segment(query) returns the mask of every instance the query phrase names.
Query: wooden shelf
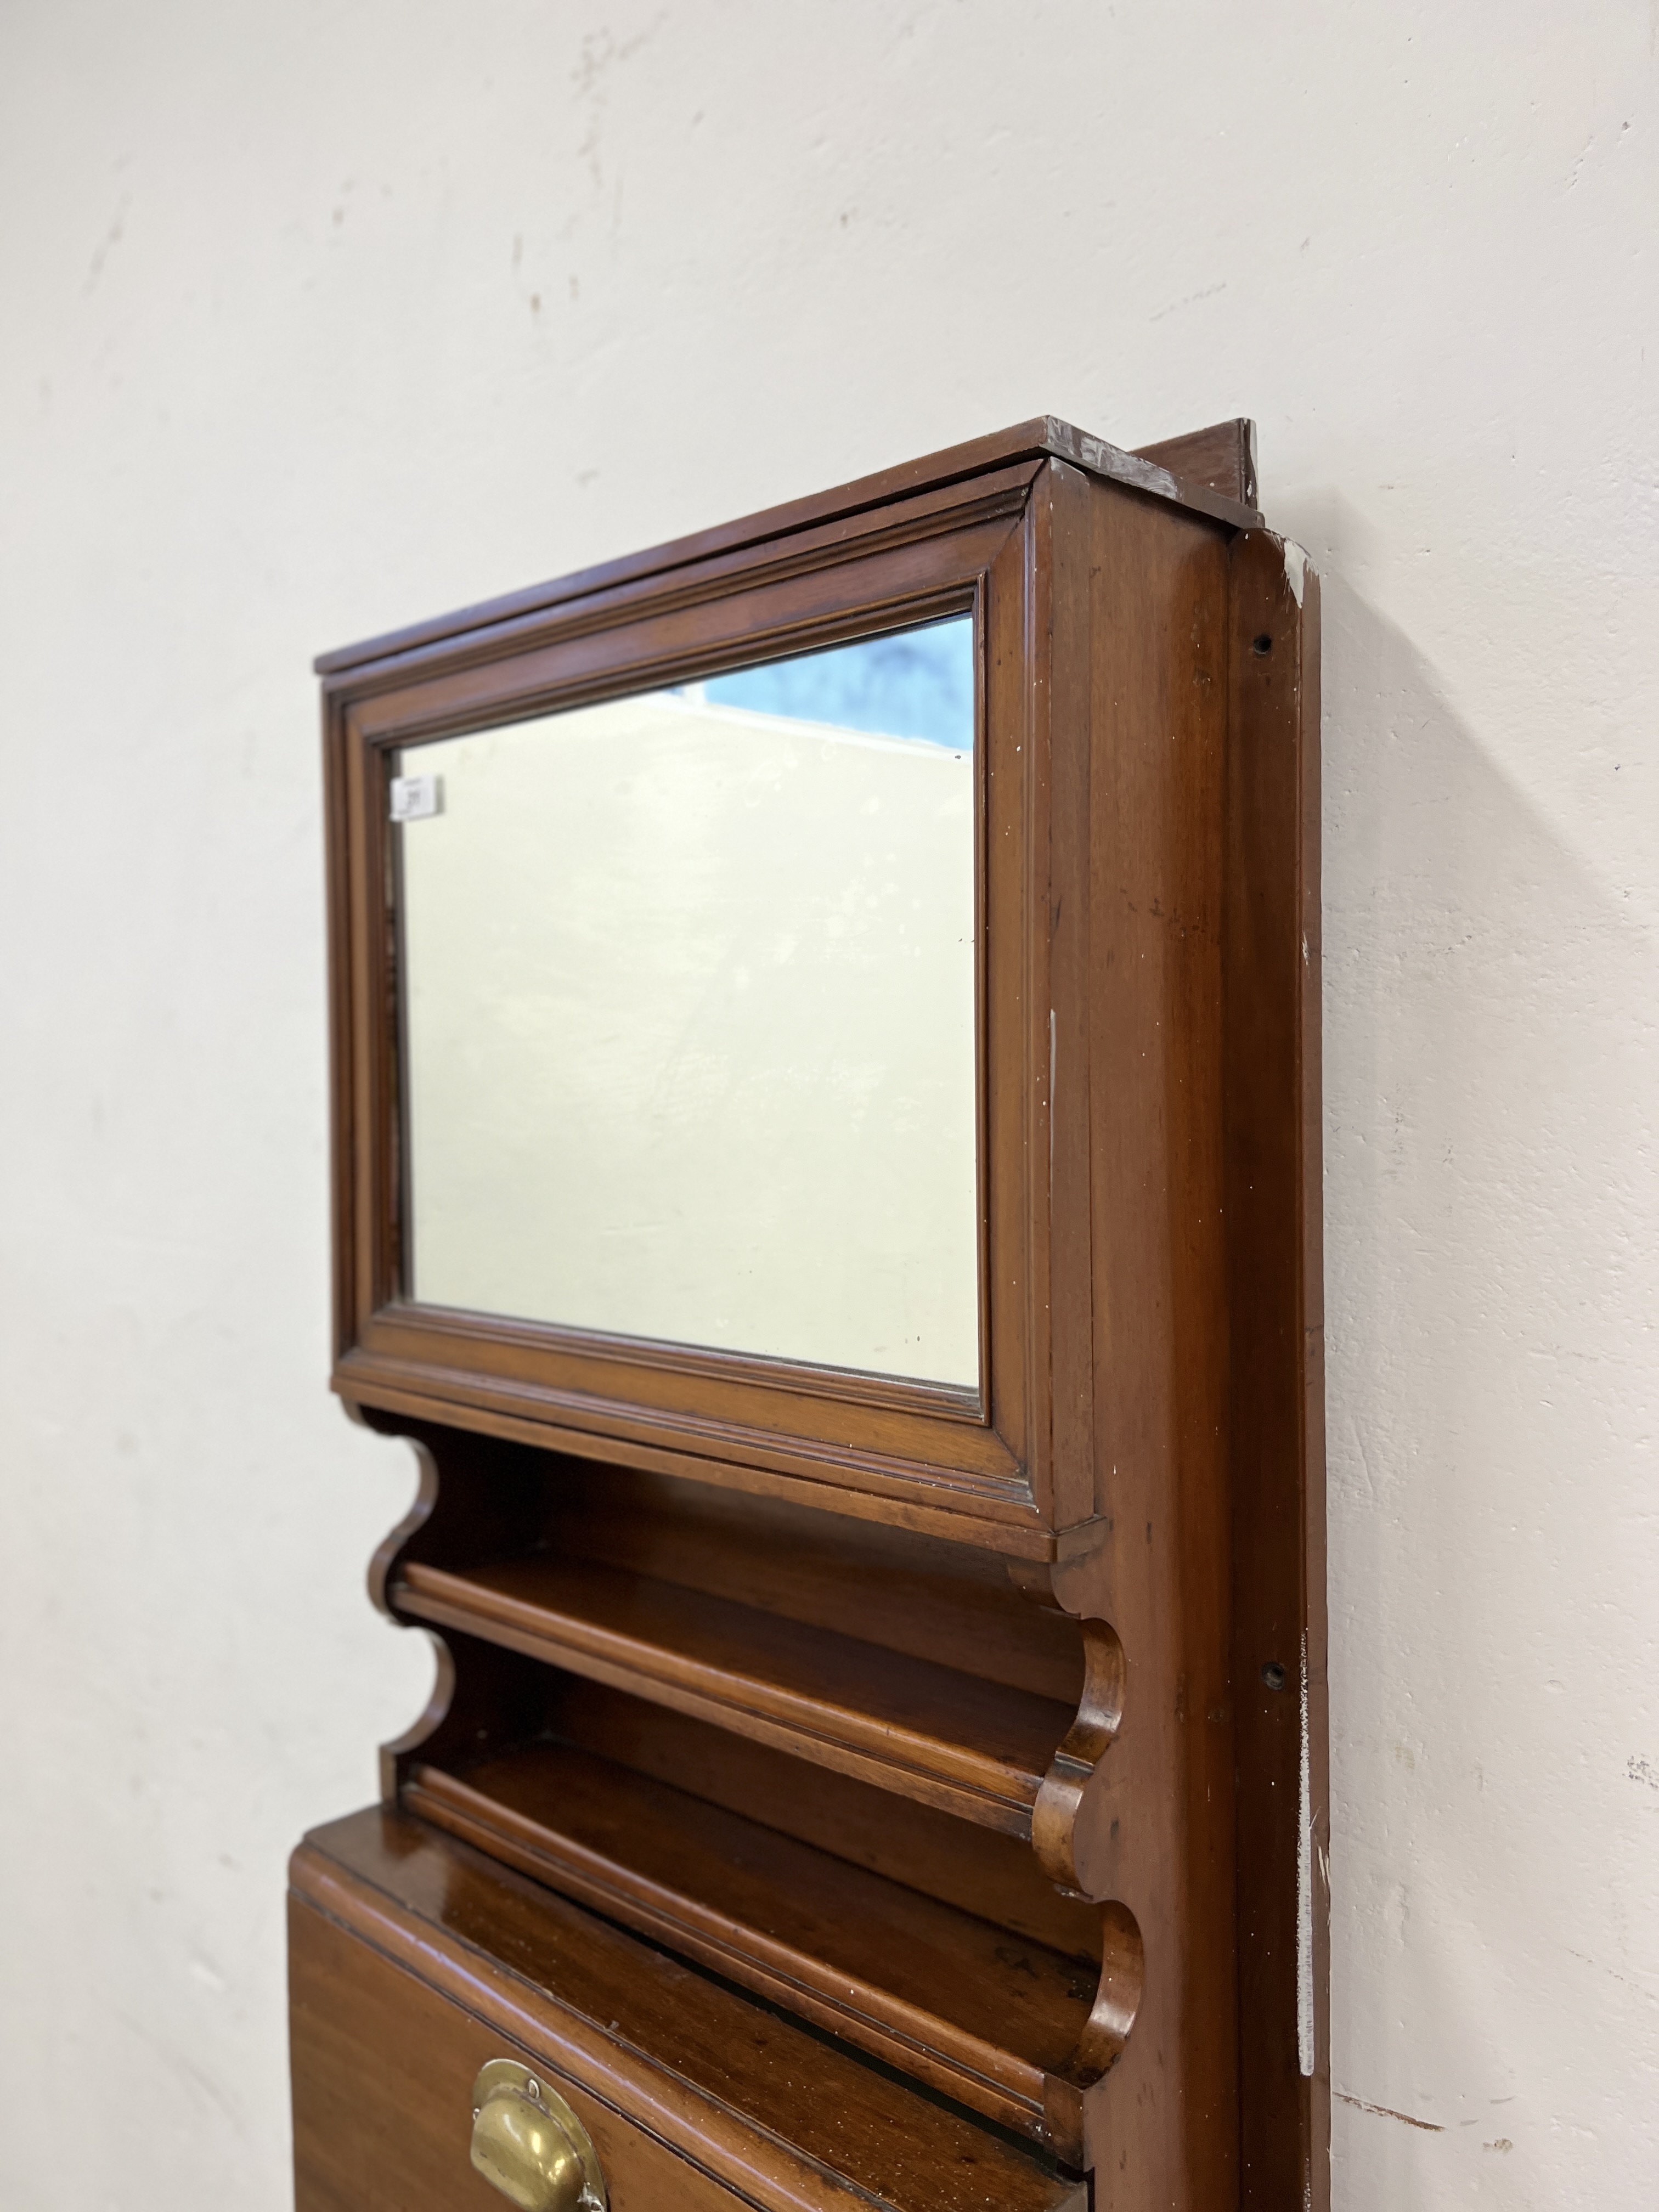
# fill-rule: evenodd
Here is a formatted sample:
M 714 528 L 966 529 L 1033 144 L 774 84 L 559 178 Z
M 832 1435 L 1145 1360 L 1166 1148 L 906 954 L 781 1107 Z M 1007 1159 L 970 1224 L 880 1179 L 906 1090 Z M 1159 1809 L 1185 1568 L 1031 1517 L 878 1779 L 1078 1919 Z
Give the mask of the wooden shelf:
M 417 1765 L 404 1790 L 407 1808 L 451 1832 L 804 2016 L 1004 2125 L 1047 2142 L 1055 2103 L 1067 2103 L 1089 2075 L 1074 2066 L 1102 1975 L 1098 1960 L 1070 1956 L 659 1781 L 568 1744 L 542 1743 L 482 1761 L 457 1773 Z
M 590 1561 L 541 1554 L 462 1572 L 408 1561 L 391 1594 L 400 1613 L 521 1652 L 1009 1834 L 1028 1839 L 1042 1776 L 1075 1717 L 1066 1704 L 668 1583 Z

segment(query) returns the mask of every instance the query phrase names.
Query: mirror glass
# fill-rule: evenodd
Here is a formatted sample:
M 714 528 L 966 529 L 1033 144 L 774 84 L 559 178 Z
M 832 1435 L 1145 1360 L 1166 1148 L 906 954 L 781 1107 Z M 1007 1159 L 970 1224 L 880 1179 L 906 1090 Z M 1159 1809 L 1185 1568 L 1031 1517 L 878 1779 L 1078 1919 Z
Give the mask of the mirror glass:
M 406 1173 L 404 1295 L 448 1308 L 956 1385 L 979 1383 L 973 621 L 965 617 L 406 749 L 396 764 Z

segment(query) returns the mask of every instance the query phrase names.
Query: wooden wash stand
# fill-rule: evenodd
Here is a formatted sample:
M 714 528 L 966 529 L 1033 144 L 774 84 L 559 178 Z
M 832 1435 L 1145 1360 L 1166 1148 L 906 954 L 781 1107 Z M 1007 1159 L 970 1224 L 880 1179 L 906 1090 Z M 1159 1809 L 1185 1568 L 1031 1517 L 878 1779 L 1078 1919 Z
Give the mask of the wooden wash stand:
M 382 1803 L 307 1837 L 291 1867 L 292 2046 L 298 2212 L 489 2212 L 492 2205 L 700 2212 L 1296 2212 L 1328 2206 L 1325 1618 L 1320 1194 L 1318 580 L 1257 514 L 1250 426 L 1233 422 L 1133 455 L 1046 418 L 798 503 L 324 658 L 335 1181 L 336 1389 L 356 1419 L 416 1448 L 419 1499 L 373 1564 L 375 1602 L 434 1637 L 439 1675 L 427 1713 L 382 1755 Z M 980 1370 L 973 1388 L 516 1320 L 416 1300 L 408 1272 L 398 838 L 386 794 L 424 743 L 945 617 L 972 617 Z

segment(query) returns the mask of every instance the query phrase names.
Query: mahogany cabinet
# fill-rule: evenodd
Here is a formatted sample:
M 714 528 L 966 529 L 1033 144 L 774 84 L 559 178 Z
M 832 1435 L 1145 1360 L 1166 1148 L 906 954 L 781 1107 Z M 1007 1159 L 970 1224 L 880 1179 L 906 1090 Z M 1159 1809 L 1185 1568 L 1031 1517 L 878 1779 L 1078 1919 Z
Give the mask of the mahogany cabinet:
M 293 1867 L 292 2016 L 299 2209 L 484 2206 L 1060 2208 L 1256 2212 L 1328 2203 L 1322 1380 L 1321 1363 L 1317 579 L 1257 514 L 1249 426 L 1232 423 L 1134 456 L 1046 418 L 825 495 L 323 658 L 334 1080 L 336 1389 L 357 1418 L 415 1446 L 420 1495 L 373 1564 L 375 1601 L 434 1638 L 438 1679 L 427 1713 L 383 1754 L 383 1806 L 309 1838 Z

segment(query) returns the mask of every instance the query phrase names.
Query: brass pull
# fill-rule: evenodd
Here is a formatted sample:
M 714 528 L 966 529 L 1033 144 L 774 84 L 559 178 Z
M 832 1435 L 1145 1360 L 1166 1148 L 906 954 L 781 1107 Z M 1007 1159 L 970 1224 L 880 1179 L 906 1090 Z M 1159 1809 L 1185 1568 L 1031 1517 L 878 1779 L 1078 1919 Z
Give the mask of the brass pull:
M 471 2164 L 521 2212 L 607 2212 L 607 2193 L 598 2157 L 587 2130 L 567 2103 L 546 2081 L 514 2061 L 500 2057 L 485 2063 L 474 2084 Z

